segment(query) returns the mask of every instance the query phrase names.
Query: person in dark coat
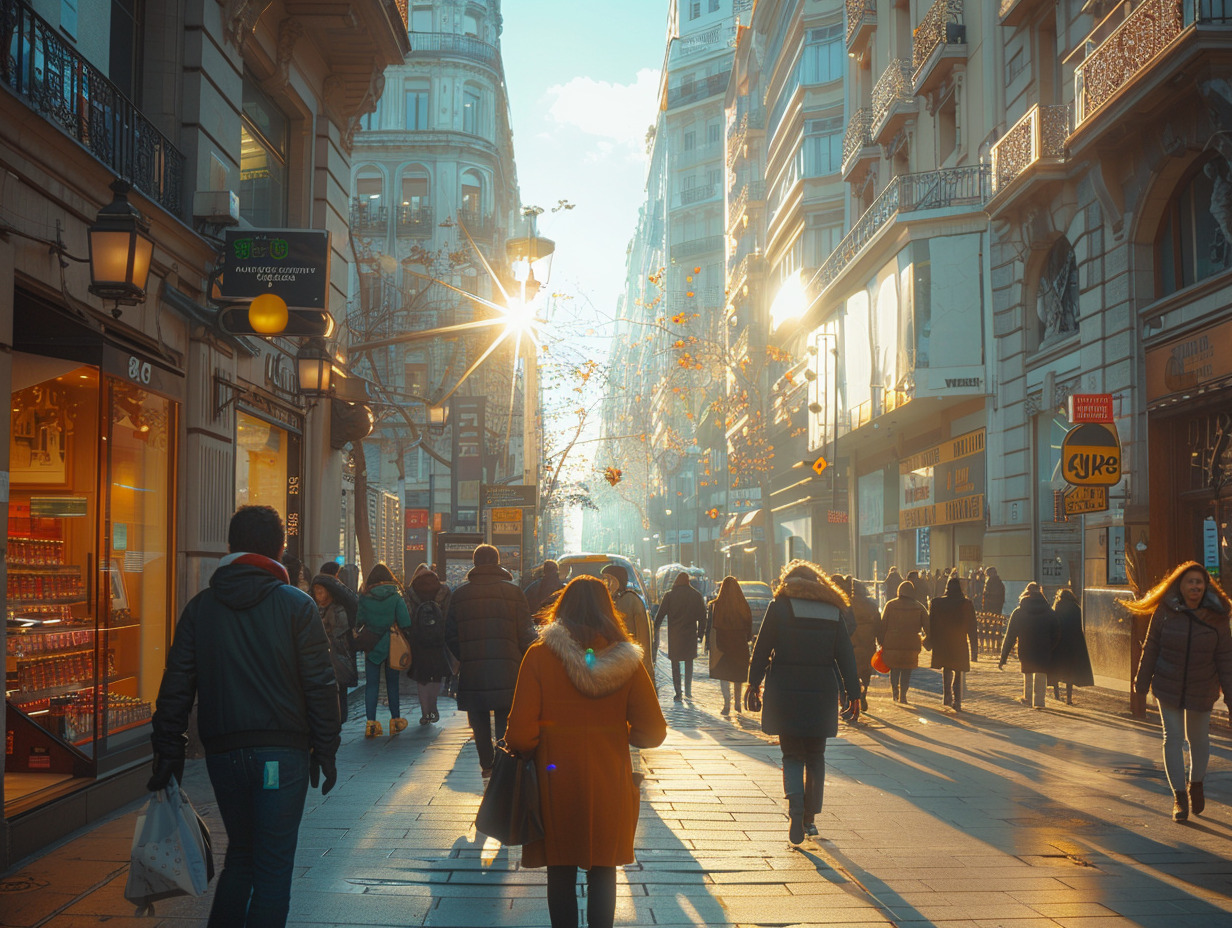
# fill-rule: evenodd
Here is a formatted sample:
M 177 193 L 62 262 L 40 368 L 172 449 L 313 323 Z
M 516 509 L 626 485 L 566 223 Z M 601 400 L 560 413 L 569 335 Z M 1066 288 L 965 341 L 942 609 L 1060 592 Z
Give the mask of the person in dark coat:
M 749 643 L 752 639 L 752 617 L 751 608 L 735 577 L 729 576 L 723 579 L 716 597 L 708 606 L 705 635 L 709 642 L 709 676 L 720 681 L 724 704 L 721 714 L 730 715 L 732 701 L 732 684 L 735 684 L 735 703 L 738 714 L 742 704 L 742 687 L 747 677 L 749 662 Z
M 779 737 L 782 755 L 784 788 L 789 808 L 789 839 L 794 845 L 802 842 L 805 835 L 816 835 L 815 815 L 821 811 L 824 794 L 824 755 L 827 738 L 837 736 L 840 702 L 854 722 L 860 712 L 860 684 L 850 639 L 843 621 L 849 604 L 845 595 L 819 567 L 797 559 L 786 565 L 758 633 L 749 669 L 746 709 L 762 712 L 762 731 Z M 760 695 L 765 680 L 764 706 Z M 844 691 L 839 692 L 839 677 Z
M 355 628 L 358 605 L 358 594 L 339 579 L 340 566 L 334 561 L 325 561 L 312 581 L 314 585 L 321 583 L 326 589 L 335 603 L 341 604 L 346 613 L 351 628 Z
M 989 566 L 986 570 L 982 591 L 982 597 L 983 611 L 997 615 L 1003 615 L 1006 593 L 1004 584 L 999 576 L 995 567 Z
M 446 624 L 451 598 L 451 590 L 424 564 L 419 564 L 405 593 L 411 618 L 410 638 L 412 649 L 412 660 L 408 675 L 416 682 L 421 714 L 419 725 L 425 725 L 439 721 L 438 699 L 443 681 L 451 672 L 446 643 L 447 631 Z
M 1083 629 L 1081 606 L 1074 592 L 1069 587 L 1062 587 L 1057 593 L 1052 607 L 1058 622 L 1058 642 L 1053 655 L 1049 678 L 1054 690 L 1054 698 L 1060 699 L 1059 687 L 1062 682 L 1066 685 L 1066 704 L 1073 705 L 1073 686 L 1085 687 L 1094 685 L 1093 672 Z
M 681 663 L 684 668 L 684 696 L 691 699 L 691 685 L 694 661 L 696 657 L 699 633 L 705 624 L 705 601 L 701 594 L 690 586 L 688 573 L 682 571 L 677 574 L 672 587 L 662 599 L 657 610 L 654 622 L 655 640 L 664 621 L 668 619 L 668 658 L 671 666 L 675 701 L 681 701 Z
M 526 598 L 512 579 L 512 575 L 499 565 L 499 552 L 493 545 L 480 544 L 473 553 L 474 567 L 468 572 L 467 581 L 453 591 L 446 623 L 446 638 L 449 649 L 460 662 L 457 706 L 467 712 L 484 778 L 489 777 L 495 757 L 493 735 L 499 740 L 504 734 L 522 656 L 537 637 Z
M 182 783 L 190 711 L 196 706 L 197 727 L 206 755 L 206 766 L 227 838 L 225 862 L 214 889 L 209 924 L 258 928 L 282 928 L 288 918 L 299 828 L 309 787 L 320 783 L 323 796 L 331 791 L 337 780 L 335 757 L 340 741 L 337 689 L 324 626 L 313 598 L 292 585 L 280 560 L 286 540 L 281 516 L 272 507 L 241 506 L 230 519 L 227 554 L 209 580 L 209 587 L 192 598 L 183 610 L 169 651 L 152 720 L 153 773 L 146 787 L 152 792 L 162 791 L 173 777 Z
M 564 586 L 560 578 L 558 564 L 555 560 L 547 559 L 542 566 L 541 575 L 526 587 L 525 594 L 532 615 L 538 617 L 544 607 L 553 602 Z
M 325 575 L 317 575 L 311 582 L 310 592 L 317 604 L 330 647 L 331 661 L 338 679 L 338 692 L 340 720 L 346 722 L 348 714 L 347 686 L 342 682 L 343 673 L 354 669 L 354 653 L 349 640 L 351 624 L 343 604 L 333 598 L 333 588 L 341 586 L 336 579 Z
M 963 594 L 959 578 L 955 575 L 949 579 L 944 596 L 934 598 L 930 605 L 928 643 L 932 651 L 931 668 L 943 670 L 943 705 L 961 711 L 963 688 L 963 675 L 970 670 L 968 641 L 976 636 L 976 615 L 971 601 Z
M 924 576 L 917 570 L 912 570 L 907 574 L 905 582 L 909 583 L 913 586 L 909 595 L 923 608 L 927 610 L 929 597 L 928 592 L 930 588 L 931 580 Z
M 1136 694 L 1153 693 L 1158 703 L 1163 731 L 1164 770 L 1174 795 L 1173 821 L 1186 822 L 1190 811 L 1199 816 L 1205 807 L 1203 783 L 1209 760 L 1209 729 L 1211 713 L 1222 689 L 1225 705 L 1232 709 L 1232 601 L 1202 565 L 1189 560 L 1176 568 L 1141 599 L 1128 605 L 1132 613 L 1152 616 L 1134 684 Z M 1186 791 L 1184 744 L 1189 746 L 1190 768 Z
M 912 672 L 918 665 L 923 636 L 928 635 L 928 612 L 916 597 L 912 581 L 906 580 L 898 587 L 898 595 L 885 605 L 879 625 L 877 638 L 882 647 L 882 657 L 889 669 L 893 700 L 904 705 L 908 704 L 908 693 Z
M 884 602 L 888 602 L 897 596 L 897 592 L 904 579 L 896 566 L 891 566 L 883 583 L 882 588 L 883 598 Z
M 880 613 L 866 586 L 855 577 L 843 577 L 840 585 L 850 602 L 850 616 L 855 621 L 850 636 L 861 686 L 861 711 L 868 711 L 867 697 L 872 675 L 871 660 L 876 650 L 877 629 L 880 622 Z
M 1024 694 L 1020 702 L 1037 709 L 1045 707 L 1047 679 L 1053 652 L 1058 639 L 1058 631 L 1056 615 L 1048 604 L 1038 583 L 1032 582 L 1027 585 L 1007 624 L 1000 655 L 999 667 L 1003 669 L 1015 644 L 1018 648 L 1018 656 L 1024 679 Z

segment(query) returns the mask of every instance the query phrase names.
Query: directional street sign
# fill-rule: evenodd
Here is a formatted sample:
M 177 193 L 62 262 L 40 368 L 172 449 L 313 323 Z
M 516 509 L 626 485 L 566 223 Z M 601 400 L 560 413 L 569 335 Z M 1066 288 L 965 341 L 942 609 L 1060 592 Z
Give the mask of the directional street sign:
M 1107 511 L 1109 507 L 1107 487 L 1099 486 L 1076 486 L 1068 489 L 1064 495 L 1064 512 L 1066 516 Z
M 812 470 L 818 475 L 822 475 L 828 467 L 829 463 L 824 456 L 819 456 L 812 464 Z

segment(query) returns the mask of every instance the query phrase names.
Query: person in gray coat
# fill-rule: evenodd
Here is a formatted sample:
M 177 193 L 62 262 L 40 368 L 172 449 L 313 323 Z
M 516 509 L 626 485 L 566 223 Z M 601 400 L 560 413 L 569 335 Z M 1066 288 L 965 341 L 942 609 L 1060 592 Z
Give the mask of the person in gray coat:
M 998 666 L 1003 669 L 1016 643 L 1020 667 L 1024 677 L 1024 692 L 1021 702 L 1036 709 L 1045 707 L 1048 674 L 1059 635 L 1057 620 L 1038 583 L 1032 582 L 1027 585 L 1007 623 Z
M 850 603 L 843 592 L 819 567 L 797 559 L 785 566 L 773 600 L 760 627 L 750 665 L 745 703 L 750 712 L 762 711 L 762 732 L 778 735 L 783 758 L 783 783 L 789 807 L 789 841 L 799 845 L 807 834 L 816 836 L 815 816 L 821 810 L 824 792 L 824 754 L 827 738 L 836 736 L 840 701 L 838 676 L 845 691 L 840 700 L 852 722 L 859 717 L 861 689 L 851 642 L 844 620 Z M 760 694 L 765 680 L 764 707 Z
M 682 571 L 677 574 L 672 587 L 659 604 L 654 621 L 654 634 L 657 641 L 660 628 L 664 621 L 668 620 L 668 656 L 671 667 L 675 701 L 682 701 L 681 664 L 684 669 L 684 698 L 692 698 L 691 688 L 693 669 L 700 637 L 699 632 L 704 632 L 706 621 L 706 607 L 704 597 L 690 585 L 688 573 Z

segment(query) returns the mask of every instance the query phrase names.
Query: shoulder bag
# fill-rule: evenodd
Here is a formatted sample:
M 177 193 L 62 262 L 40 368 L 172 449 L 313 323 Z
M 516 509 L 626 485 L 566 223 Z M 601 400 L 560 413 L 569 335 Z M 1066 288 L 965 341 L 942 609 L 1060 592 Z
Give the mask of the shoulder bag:
M 412 650 L 404 630 L 395 623 L 389 630 L 389 668 L 404 672 L 410 668 L 412 660 Z
M 510 751 L 503 740 L 496 744 L 494 764 L 476 818 L 476 831 L 496 839 L 506 845 L 521 845 L 541 841 L 544 836 L 537 773 L 533 757 L 524 757 Z

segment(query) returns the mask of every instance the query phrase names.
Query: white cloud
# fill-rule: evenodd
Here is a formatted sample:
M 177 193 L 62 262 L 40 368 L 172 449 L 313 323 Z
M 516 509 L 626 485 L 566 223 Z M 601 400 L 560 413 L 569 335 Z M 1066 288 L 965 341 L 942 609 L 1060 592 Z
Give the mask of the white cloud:
M 659 71 L 652 69 L 640 69 L 633 83 L 625 84 L 597 81 L 589 77 L 578 76 L 565 83 L 551 86 L 546 92 L 550 101 L 547 112 L 549 117 L 559 125 L 575 127 L 586 134 L 612 140 L 640 153 L 644 150 L 646 129 L 654 123 L 657 112 L 657 95 L 659 87 Z

